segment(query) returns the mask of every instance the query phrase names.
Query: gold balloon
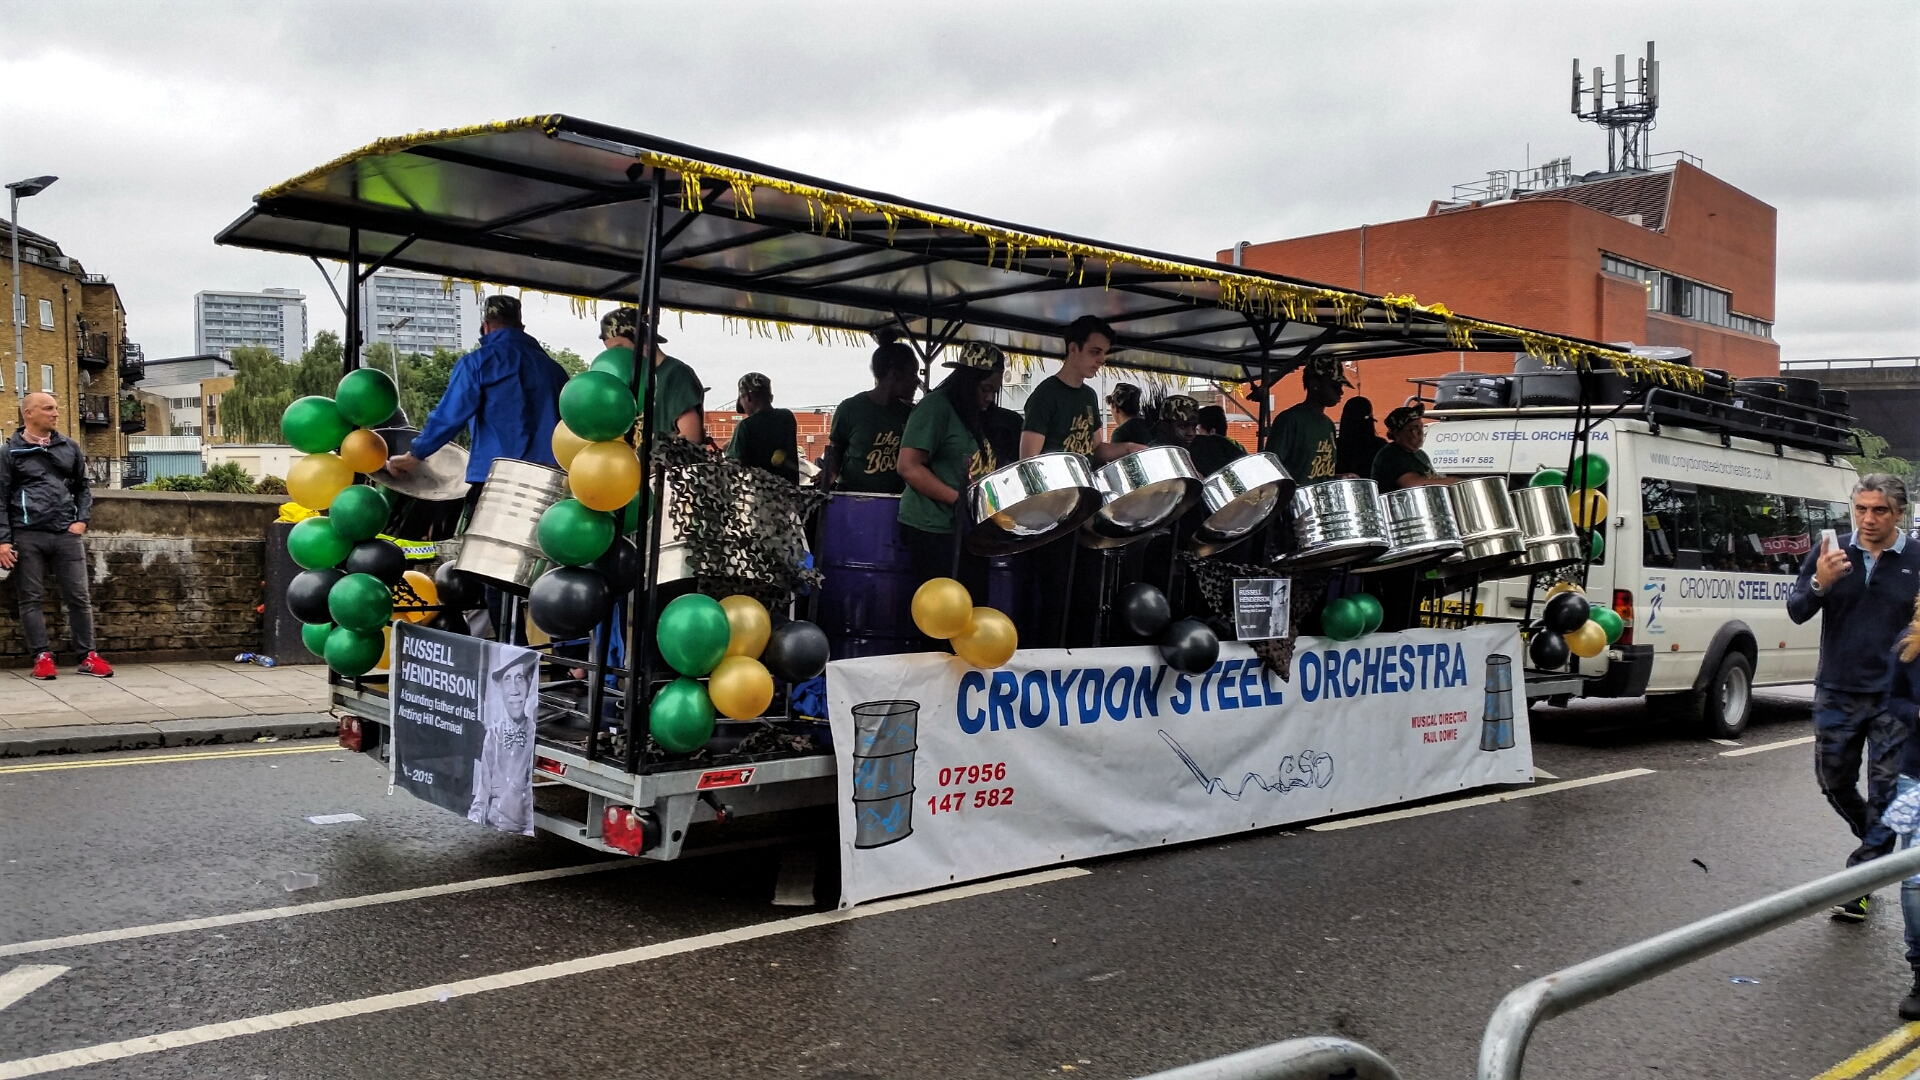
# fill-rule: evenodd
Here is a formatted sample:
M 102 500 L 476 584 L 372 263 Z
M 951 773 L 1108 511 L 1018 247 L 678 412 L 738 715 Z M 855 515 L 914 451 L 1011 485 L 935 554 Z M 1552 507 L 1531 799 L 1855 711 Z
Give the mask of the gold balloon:
M 289 497 L 299 505 L 314 510 L 323 510 L 329 507 L 336 496 L 353 482 L 354 470 L 335 453 L 316 453 L 304 457 L 292 465 L 286 480 Z
M 438 604 L 437 587 L 431 577 L 423 572 L 415 570 L 404 571 L 403 578 L 406 584 L 418 596 L 420 605 L 432 606 Z M 395 613 L 401 618 L 413 623 L 423 623 L 433 618 L 438 613 L 430 611 L 405 611 Z M 406 603 L 410 607 L 413 603 L 410 598 Z
M 1590 530 L 1604 524 L 1608 510 L 1608 503 L 1605 495 L 1596 489 L 1586 489 L 1574 495 L 1571 506 L 1573 519 L 1577 525 Z
M 573 433 L 563 421 L 557 423 L 551 438 L 551 447 L 559 467 L 564 470 L 570 469 L 575 456 L 582 449 L 591 444 Z
M 344 439 L 338 453 L 341 459 L 356 473 L 373 473 L 384 467 L 389 455 L 385 439 L 372 429 L 360 428 L 349 433 Z
M 1548 588 L 1545 594 L 1545 598 L 1549 598 L 1562 592 L 1579 590 L 1580 586 L 1572 582 L 1560 581 Z
M 992 669 L 1002 666 L 1012 657 L 1018 646 L 1017 631 L 1011 620 L 997 609 L 983 607 L 972 608 L 969 624 L 963 632 L 951 638 L 950 643 L 956 654 L 975 667 Z
M 967 629 L 974 610 L 971 596 L 964 585 L 952 578 L 941 577 L 928 580 L 917 589 L 912 599 L 911 610 L 914 623 L 928 637 L 945 640 L 963 632 Z
M 618 440 L 587 444 L 575 454 L 569 467 L 569 485 L 576 499 L 591 509 L 608 512 L 620 510 L 633 500 L 639 489 L 639 464 L 633 448 Z
M 708 695 L 717 711 L 732 719 L 743 720 L 761 717 L 770 705 L 774 694 L 773 678 L 767 668 L 756 659 L 747 656 L 727 655 L 712 671 L 708 680 Z
M 1598 656 L 1605 650 L 1607 645 L 1605 629 L 1596 622 L 1589 620 L 1575 631 L 1564 636 L 1570 650 L 1576 655 L 1583 658 L 1590 658 Z
M 380 659 L 376 664 L 374 670 L 387 670 L 391 667 L 392 629 L 392 624 L 382 627 L 384 638 L 383 652 Z
M 727 616 L 730 629 L 729 643 L 725 655 L 757 659 L 764 650 L 770 637 L 771 625 L 767 609 L 757 599 L 742 595 L 732 595 L 722 599 L 720 603 Z

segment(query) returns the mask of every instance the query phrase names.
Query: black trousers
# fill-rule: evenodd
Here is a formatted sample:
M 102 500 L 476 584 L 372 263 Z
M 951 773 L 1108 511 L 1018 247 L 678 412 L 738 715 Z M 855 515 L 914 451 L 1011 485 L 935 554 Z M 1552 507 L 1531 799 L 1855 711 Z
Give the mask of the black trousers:
M 12 534 L 16 558 L 14 578 L 16 583 L 21 624 L 30 656 L 51 650 L 43 610 L 44 588 L 51 574 L 65 604 L 69 634 L 74 652 L 81 658 L 95 649 L 85 553 L 82 536 L 63 530 L 58 533 L 17 527 Z

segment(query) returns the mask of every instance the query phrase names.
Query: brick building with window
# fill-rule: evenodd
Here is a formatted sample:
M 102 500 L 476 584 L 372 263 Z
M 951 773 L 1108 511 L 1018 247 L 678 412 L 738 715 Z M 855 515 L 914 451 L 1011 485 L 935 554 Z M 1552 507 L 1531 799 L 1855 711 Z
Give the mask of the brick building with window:
M 1219 253 L 1221 261 L 1377 294 L 1407 294 L 1467 315 L 1595 340 L 1688 348 L 1698 367 L 1723 369 L 1738 377 L 1779 374 L 1779 348 L 1772 338 L 1775 296 L 1776 210 L 1685 160 L 1655 170 L 1575 176 L 1568 167 L 1512 175 L 1516 182 L 1485 186 L 1475 197 L 1433 202 L 1423 217 L 1292 239 L 1248 244 Z M 1405 380 L 1462 370 L 1503 373 L 1511 370 L 1511 355 L 1468 352 L 1355 364 L 1349 373 L 1380 415 L 1414 390 Z M 1282 407 L 1299 399 L 1298 380 L 1288 379 L 1275 400 Z

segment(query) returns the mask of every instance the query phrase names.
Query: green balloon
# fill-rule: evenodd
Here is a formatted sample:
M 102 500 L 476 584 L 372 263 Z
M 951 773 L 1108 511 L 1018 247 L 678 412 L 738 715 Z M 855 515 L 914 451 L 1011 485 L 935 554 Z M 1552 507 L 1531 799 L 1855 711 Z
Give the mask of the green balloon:
M 606 372 L 619 378 L 623 384 L 631 388 L 632 384 L 634 353 L 632 349 L 624 346 L 616 346 L 605 350 L 596 356 L 590 365 L 589 370 Z
M 1590 620 L 1600 625 L 1606 634 L 1606 640 L 1609 645 L 1616 643 L 1625 631 L 1624 620 L 1615 612 L 1607 608 L 1593 607 L 1590 613 Z
M 1591 552 L 1590 559 L 1599 560 L 1605 555 L 1606 545 L 1604 535 L 1596 530 L 1591 536 Z
M 632 429 L 637 412 L 635 395 L 622 380 L 606 371 L 594 370 L 575 375 L 564 386 L 559 399 L 560 414 L 568 429 L 586 441 L 597 442 L 619 438 Z
M 1365 613 L 1350 597 L 1341 597 L 1327 604 L 1320 615 L 1325 636 L 1337 641 L 1350 641 L 1364 635 Z
M 606 552 L 613 542 L 615 526 L 613 514 L 590 509 L 575 499 L 567 499 L 555 504 L 542 514 L 537 525 L 537 537 L 544 554 L 555 563 L 567 566 L 579 566 L 593 561 Z
M 312 517 L 295 524 L 288 537 L 289 554 L 298 565 L 307 570 L 332 568 L 344 560 L 353 544 L 339 535 L 331 519 L 324 517 Z
M 1610 474 L 1610 466 L 1606 459 L 1596 454 L 1588 453 L 1575 459 L 1568 479 L 1568 486 L 1575 490 L 1597 488 L 1605 484 Z
M 373 538 L 385 529 L 389 518 L 390 508 L 385 498 L 376 488 L 365 485 L 352 485 L 341 491 L 328 508 L 327 517 L 332 521 L 335 533 L 347 541 L 355 543 Z
M 675 599 L 661 612 L 657 627 L 658 647 L 670 666 L 685 676 L 699 677 L 710 673 L 724 656 L 730 639 L 730 626 L 725 611 L 717 600 L 701 594 L 688 594 Z
M 399 391 L 387 373 L 373 368 L 359 368 L 347 373 L 338 383 L 335 399 L 341 416 L 357 427 L 373 428 L 385 425 L 399 406 Z
M 1360 592 L 1349 597 L 1350 601 L 1357 605 L 1363 616 L 1363 628 L 1359 636 L 1370 634 L 1379 628 L 1384 618 L 1384 609 L 1379 599 L 1370 593 Z
M 328 637 L 335 628 L 332 623 L 316 623 L 312 624 L 302 624 L 301 633 L 302 642 L 308 651 L 316 656 L 324 657 Z
M 1566 480 L 1566 475 L 1563 471 L 1554 469 L 1541 469 L 1535 473 L 1529 481 L 1528 486 L 1537 487 L 1546 487 L 1565 486 Z
M 304 454 L 324 453 L 336 450 L 353 427 L 342 415 L 334 400 L 320 396 L 307 396 L 294 401 L 284 410 L 281 422 L 283 436 L 289 444 Z
M 388 587 L 371 574 L 357 573 L 347 575 L 334 583 L 327 595 L 329 613 L 340 628 L 355 631 L 373 631 L 390 621 L 392 614 L 392 599 Z
M 705 687 L 693 679 L 682 676 L 664 687 L 654 696 L 649 713 L 649 730 L 654 740 L 662 749 L 676 753 L 690 752 L 703 746 L 712 736 L 715 723 L 715 711 Z
M 636 495 L 634 499 L 624 508 L 619 513 L 617 528 L 620 535 L 630 535 L 638 533 L 641 527 L 641 495 Z
M 331 669 L 347 677 L 358 677 L 373 669 L 378 663 L 385 650 L 385 636 L 380 630 L 360 631 L 341 626 L 333 629 L 326 638 L 322 655 Z

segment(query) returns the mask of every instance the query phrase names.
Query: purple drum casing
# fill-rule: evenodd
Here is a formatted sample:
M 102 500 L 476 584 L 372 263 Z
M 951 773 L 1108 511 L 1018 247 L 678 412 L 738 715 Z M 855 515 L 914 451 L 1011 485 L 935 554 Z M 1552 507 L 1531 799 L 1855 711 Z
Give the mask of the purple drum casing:
M 910 607 L 915 584 L 909 552 L 900 540 L 898 521 L 899 495 L 835 492 L 828 501 L 819 545 L 820 565 L 824 577 L 820 594 L 819 623 L 827 635 L 834 659 L 897 654 L 915 651 L 920 636 L 911 622 Z

